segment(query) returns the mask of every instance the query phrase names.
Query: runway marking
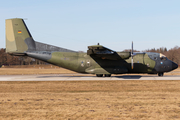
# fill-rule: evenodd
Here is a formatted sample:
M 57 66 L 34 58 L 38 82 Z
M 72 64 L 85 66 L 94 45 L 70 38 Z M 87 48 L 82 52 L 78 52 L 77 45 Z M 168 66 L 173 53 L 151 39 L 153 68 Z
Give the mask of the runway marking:
M 172 76 L 163 76 L 163 77 L 146 75 L 140 76 L 142 75 L 123 75 L 108 77 L 102 77 L 90 76 L 86 76 L 76 75 L 78 76 L 73 75 L 73 76 L 70 74 L 65 74 L 55 75 L 57 74 L 53 75 L 52 74 L 50 75 L 0 75 L 0 81 L 81 81 L 85 80 L 83 81 L 90 80 L 180 80 L 180 75 Z

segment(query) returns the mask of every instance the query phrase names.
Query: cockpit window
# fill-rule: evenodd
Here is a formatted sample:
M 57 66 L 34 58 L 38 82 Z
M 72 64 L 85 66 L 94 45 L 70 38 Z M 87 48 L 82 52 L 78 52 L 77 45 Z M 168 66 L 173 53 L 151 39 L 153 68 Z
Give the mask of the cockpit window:
M 167 60 L 167 58 L 166 57 L 162 57 L 159 59 L 163 60 Z
M 160 59 L 163 60 L 167 60 L 167 57 L 161 53 L 160 54 Z

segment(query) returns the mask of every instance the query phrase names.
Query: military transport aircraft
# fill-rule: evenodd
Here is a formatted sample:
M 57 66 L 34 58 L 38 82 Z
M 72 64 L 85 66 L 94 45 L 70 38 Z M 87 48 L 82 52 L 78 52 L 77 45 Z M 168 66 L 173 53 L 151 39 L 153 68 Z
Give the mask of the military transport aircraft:
M 50 45 L 34 41 L 34 40 L 29 31 L 23 19 L 17 18 L 12 19 L 6 19 L 6 52 L 9 54 L 19 56 L 27 56 L 47 62 L 61 67 L 75 71 L 81 73 L 85 73 L 96 74 L 97 77 L 103 77 L 101 76 L 109 77 L 113 74 L 134 73 L 139 73 L 158 74 L 159 76 L 163 76 L 163 73 L 171 71 L 177 68 L 179 66 L 170 60 L 164 55 L 160 53 L 142 52 L 144 53 L 133 53 L 133 46 L 131 52 L 117 52 L 113 50 L 107 48 L 101 45 L 96 45 L 88 46 L 87 53 L 82 53 L 63 48 Z

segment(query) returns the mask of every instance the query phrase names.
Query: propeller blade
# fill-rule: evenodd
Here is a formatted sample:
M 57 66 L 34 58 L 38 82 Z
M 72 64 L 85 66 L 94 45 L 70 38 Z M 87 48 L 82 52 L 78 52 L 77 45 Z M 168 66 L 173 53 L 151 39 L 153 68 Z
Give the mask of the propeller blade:
M 132 42 L 132 46 L 131 51 L 131 55 L 133 55 L 133 40 Z
M 133 42 L 132 40 L 132 44 L 131 55 L 131 68 L 133 69 L 134 68 L 133 57 L 134 56 L 133 53 Z
M 131 64 L 131 68 L 133 69 L 134 68 L 133 57 L 132 55 Z

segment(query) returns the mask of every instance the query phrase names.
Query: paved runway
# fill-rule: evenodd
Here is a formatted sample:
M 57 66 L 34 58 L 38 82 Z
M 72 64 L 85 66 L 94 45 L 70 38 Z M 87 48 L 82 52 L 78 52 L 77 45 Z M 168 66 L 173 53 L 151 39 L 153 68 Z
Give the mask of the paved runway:
M 144 76 L 138 75 L 121 75 L 109 77 L 98 77 L 90 75 L 89 76 L 87 75 L 84 76 L 83 74 L 52 74 L 48 75 L 0 75 L 0 81 L 75 81 L 92 80 L 180 80 L 180 75 L 170 76 L 166 76 L 160 77 L 156 75 L 142 75 Z

